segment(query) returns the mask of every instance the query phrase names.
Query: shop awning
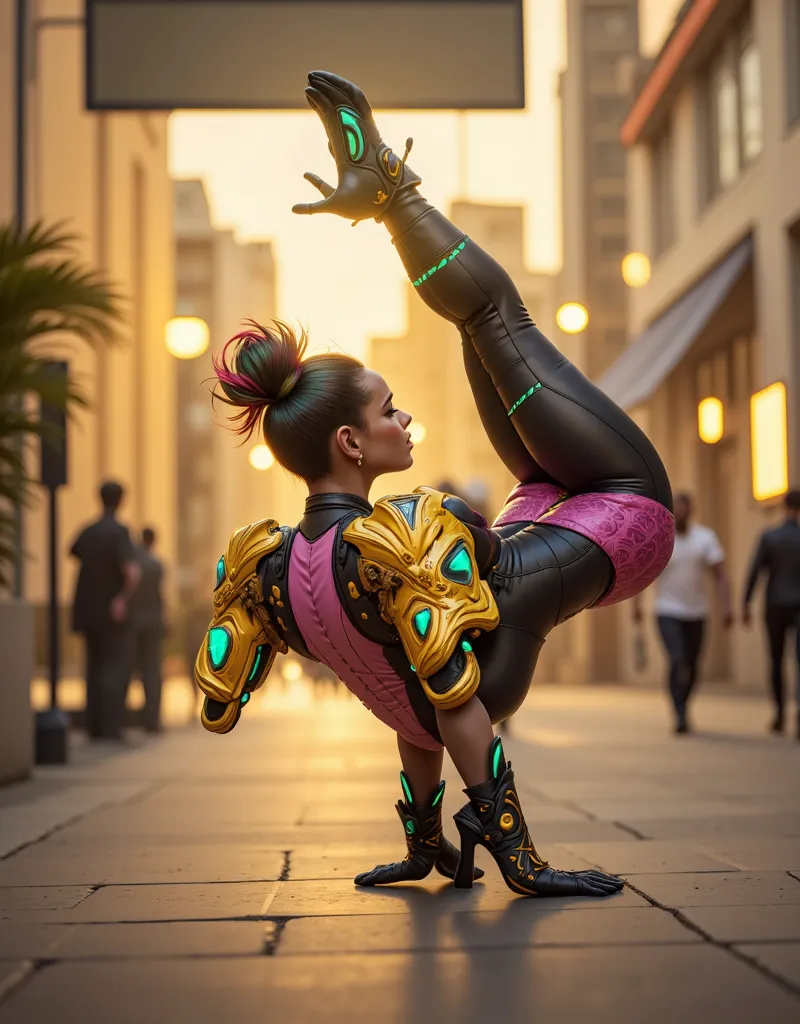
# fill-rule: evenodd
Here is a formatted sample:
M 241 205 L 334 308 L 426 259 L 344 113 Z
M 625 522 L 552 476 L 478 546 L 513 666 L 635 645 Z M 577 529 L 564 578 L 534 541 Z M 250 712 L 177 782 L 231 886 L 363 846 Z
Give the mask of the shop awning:
M 629 409 L 648 399 L 687 353 L 712 316 L 725 300 L 752 258 L 753 247 L 752 238 L 748 237 L 735 248 L 713 269 L 640 334 L 598 381 L 598 385 L 624 409 Z

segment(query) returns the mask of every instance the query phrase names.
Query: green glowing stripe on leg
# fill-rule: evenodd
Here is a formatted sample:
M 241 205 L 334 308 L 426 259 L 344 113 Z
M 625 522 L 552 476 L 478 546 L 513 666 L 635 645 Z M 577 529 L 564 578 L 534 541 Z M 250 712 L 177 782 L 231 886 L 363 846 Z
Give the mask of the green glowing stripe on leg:
M 538 382 L 532 387 L 515 402 L 509 410 L 507 415 L 510 417 L 519 407 L 525 400 L 539 390 L 542 386 L 541 382 Z
M 432 801 L 431 807 L 435 807 L 441 802 L 445 789 L 445 781 L 441 782 L 437 791 Z
M 442 269 L 460 253 L 464 249 L 470 238 L 465 238 L 461 243 L 450 252 L 447 256 L 442 258 L 440 262 L 429 269 L 416 280 L 412 282 L 414 288 L 418 287 L 440 269 Z

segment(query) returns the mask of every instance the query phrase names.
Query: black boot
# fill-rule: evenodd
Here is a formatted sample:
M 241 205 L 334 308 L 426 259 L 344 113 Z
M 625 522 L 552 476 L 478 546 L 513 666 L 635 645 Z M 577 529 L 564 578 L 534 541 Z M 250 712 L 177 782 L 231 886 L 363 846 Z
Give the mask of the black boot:
M 540 858 L 530 838 L 514 783 L 514 776 L 510 763 L 506 763 L 500 738 L 496 736 L 489 749 L 489 781 L 465 790 L 471 801 L 454 816 L 461 839 L 461 854 L 454 883 L 458 888 L 470 888 L 475 846 L 479 843 L 487 848 L 494 858 L 508 887 L 518 894 L 529 896 L 603 896 L 619 891 L 624 883 L 619 879 L 594 870 L 571 872 L 555 870 Z
M 360 886 L 372 886 L 425 879 L 434 867 L 439 873 L 448 878 L 454 877 L 459 860 L 458 850 L 442 835 L 441 804 L 445 788 L 445 782 L 441 782 L 430 803 L 421 807 L 416 805 L 407 775 L 401 771 L 400 775 L 405 801 L 399 799 L 396 809 L 403 824 L 407 847 L 407 854 L 403 861 L 378 866 L 370 871 L 359 874 L 353 881 Z M 482 877 L 484 872 L 477 867 L 471 876 L 476 879 Z

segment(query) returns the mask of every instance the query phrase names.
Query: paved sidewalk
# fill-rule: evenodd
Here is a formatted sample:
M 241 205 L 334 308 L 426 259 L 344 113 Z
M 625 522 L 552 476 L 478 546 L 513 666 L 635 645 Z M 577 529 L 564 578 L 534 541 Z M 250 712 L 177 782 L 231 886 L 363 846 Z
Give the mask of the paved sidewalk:
M 351 884 L 355 872 L 404 853 L 403 835 L 392 805 L 400 795 L 393 737 L 355 701 L 339 695 L 316 699 L 301 682 L 253 701 L 233 735 L 218 738 L 191 726 L 124 750 L 79 748 L 69 768 L 40 770 L 33 781 L 0 792 L 0 1024 L 44 1024 L 55 1019 L 90 1024 L 266 1024 L 407 1024 L 467 1024 L 490 1021 L 640 1024 L 800 1020 L 800 742 L 766 736 L 767 704 L 748 697 L 702 696 L 697 708 L 698 735 L 673 738 L 661 694 L 619 689 L 535 688 L 505 744 L 516 771 L 528 821 L 538 849 L 560 868 L 599 866 L 629 879 L 623 894 L 603 900 L 525 900 L 505 889 L 485 855 L 486 879 L 465 893 L 437 877 L 406 887 L 360 890 Z M 446 830 L 456 838 L 450 817 L 462 801 L 452 770 L 445 800 Z

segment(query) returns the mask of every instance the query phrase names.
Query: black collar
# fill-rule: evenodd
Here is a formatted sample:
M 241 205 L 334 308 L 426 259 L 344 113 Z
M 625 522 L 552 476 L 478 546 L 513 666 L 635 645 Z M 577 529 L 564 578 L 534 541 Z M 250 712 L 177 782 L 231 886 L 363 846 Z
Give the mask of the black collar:
M 369 515 L 372 511 L 372 506 L 367 500 L 353 494 L 326 493 L 307 496 L 305 504 L 305 513 L 297 527 L 305 538 L 312 542 L 319 538 L 332 526 L 348 515 Z

